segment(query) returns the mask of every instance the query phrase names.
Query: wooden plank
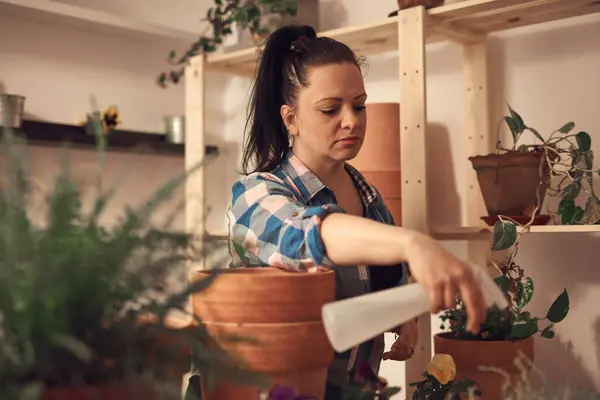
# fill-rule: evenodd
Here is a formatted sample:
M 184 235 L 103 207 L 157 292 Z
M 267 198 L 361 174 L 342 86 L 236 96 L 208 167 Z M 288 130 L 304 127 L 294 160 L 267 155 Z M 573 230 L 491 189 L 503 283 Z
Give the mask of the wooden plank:
M 197 56 L 192 59 L 185 70 L 185 100 L 186 132 L 194 133 L 186 136 L 185 168 L 189 170 L 203 160 L 205 156 L 205 146 L 204 142 L 205 128 L 205 73 L 204 69 L 205 61 L 204 56 Z M 198 236 L 201 244 L 202 243 L 205 230 L 205 223 L 204 212 L 205 208 L 204 187 L 204 168 L 200 168 L 185 181 L 185 210 L 186 230 Z M 203 260 L 198 264 L 189 266 L 189 272 L 204 268 Z
M 462 46 L 462 52 L 463 61 L 462 66 L 465 85 L 465 130 L 462 138 L 467 157 L 486 154 L 493 151 L 493 145 L 489 113 L 490 107 L 487 56 L 487 41 Z M 488 214 L 479 185 L 477 175 L 469 161 L 465 160 L 469 164 L 466 168 L 464 215 L 464 223 L 468 226 L 486 226 L 480 217 Z M 467 259 L 475 264 L 486 268 L 489 273 L 494 273 L 491 257 L 492 235 L 484 235 L 479 238 L 485 240 L 475 240 L 467 242 Z
M 74 5 L 48 0 L 0 0 L 0 14 L 17 16 L 22 18 L 38 20 L 62 25 L 66 24 L 87 30 L 96 30 L 101 33 L 123 35 L 154 40 L 159 39 L 164 39 L 189 42 L 194 41 L 197 37 L 192 33 L 167 27 L 140 20 Z
M 429 10 L 429 16 L 440 17 L 446 20 L 457 20 L 463 17 L 475 15 L 492 11 L 500 10 L 515 6 L 520 6 L 535 2 L 538 0 L 466 0 L 461 2 L 440 6 Z
M 482 240 L 488 240 L 494 228 L 487 226 L 473 226 L 471 227 L 436 227 L 431 229 L 431 236 L 439 240 L 449 241 Z M 529 233 L 543 234 L 548 233 L 573 234 L 600 234 L 600 225 L 545 225 L 541 226 L 531 226 Z M 517 231 L 522 231 L 519 227 Z
M 426 64 L 425 47 L 427 16 L 424 6 L 400 10 L 398 17 L 398 44 L 403 53 L 399 60 L 399 68 L 401 95 L 400 120 L 400 142 L 402 179 L 402 226 L 429 234 L 426 172 L 426 125 L 427 121 L 426 106 Z M 406 362 L 406 383 L 420 380 L 432 355 L 431 342 L 431 319 L 428 312 L 419 317 L 419 341 L 413 357 Z M 407 397 L 411 398 L 414 390 L 407 385 Z
M 549 12 L 538 14 L 531 14 L 521 17 L 517 17 L 510 19 L 506 19 L 494 23 L 490 23 L 487 28 L 487 32 L 495 32 L 522 27 L 566 19 L 578 17 L 591 14 L 600 13 L 600 2 L 595 2 L 595 3 L 573 8 L 569 7 L 563 8 L 556 8 L 555 12 Z

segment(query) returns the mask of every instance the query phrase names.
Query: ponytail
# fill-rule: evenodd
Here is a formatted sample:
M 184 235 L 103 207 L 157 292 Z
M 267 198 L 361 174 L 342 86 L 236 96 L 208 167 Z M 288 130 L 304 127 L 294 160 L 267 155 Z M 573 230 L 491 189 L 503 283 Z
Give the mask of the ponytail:
M 283 104 L 295 105 L 299 88 L 308 86 L 308 68 L 313 66 L 345 62 L 354 62 L 358 67 L 359 61 L 351 50 L 345 45 L 327 37 L 318 37 L 314 29 L 308 26 L 291 26 L 280 27 L 268 37 L 260 56 L 257 74 L 252 87 L 245 130 L 247 135 L 242 158 L 242 168 L 244 173 L 271 171 L 280 164 L 288 152 L 290 144 L 287 130 L 280 113 Z M 251 163 L 255 165 L 254 169 L 249 168 Z

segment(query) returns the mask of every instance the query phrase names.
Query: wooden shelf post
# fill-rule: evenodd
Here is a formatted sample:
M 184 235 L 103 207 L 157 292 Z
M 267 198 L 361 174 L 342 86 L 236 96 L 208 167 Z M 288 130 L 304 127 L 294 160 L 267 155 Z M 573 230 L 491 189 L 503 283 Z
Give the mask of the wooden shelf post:
M 488 87 L 487 41 L 484 39 L 476 43 L 463 45 L 462 49 L 465 96 L 465 130 L 462 136 L 464 147 L 468 151 L 467 157 L 486 154 L 493 151 L 493 144 L 490 132 L 490 105 Z M 476 173 L 467 159 L 468 164 L 466 168 L 466 186 L 463 216 L 463 226 L 485 226 L 480 217 L 488 214 L 481 193 Z M 491 272 L 490 263 L 491 235 L 486 235 L 487 240 L 467 241 L 467 252 L 469 261 L 486 268 Z
M 424 7 L 420 6 L 400 11 L 398 21 L 398 46 L 403 52 L 399 58 L 399 78 L 401 94 L 400 121 L 400 135 L 402 183 L 402 226 L 429 234 L 426 173 L 426 125 L 427 121 L 426 106 L 426 67 L 425 56 L 427 15 Z M 431 359 L 431 325 L 430 316 L 427 312 L 419 318 L 419 343 L 412 358 L 406 364 L 406 380 L 405 385 L 408 398 L 412 397 L 412 390 L 408 387 L 408 383 L 420 380 L 427 364 Z
M 185 169 L 191 169 L 205 158 L 205 145 L 204 141 L 205 127 L 205 59 L 203 54 L 192 58 L 185 71 L 185 110 L 186 120 L 185 127 L 186 135 L 185 158 Z M 186 230 L 197 235 L 202 245 L 205 229 L 205 223 L 204 212 L 205 208 L 204 187 L 204 178 L 205 168 L 203 167 L 189 176 L 185 183 L 185 210 Z M 199 264 L 189 265 L 188 269 L 190 273 L 199 269 L 204 269 L 204 260 L 202 259 Z

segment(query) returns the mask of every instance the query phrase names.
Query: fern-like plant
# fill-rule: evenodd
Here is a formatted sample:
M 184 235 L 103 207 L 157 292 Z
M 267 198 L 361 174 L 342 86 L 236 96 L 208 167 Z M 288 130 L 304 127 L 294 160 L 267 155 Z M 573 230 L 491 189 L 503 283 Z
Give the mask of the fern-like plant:
M 174 190 L 192 173 L 203 167 L 204 162 L 166 183 L 138 207 L 123 210 L 123 217 L 112 227 L 102 226 L 99 221 L 116 189 L 105 190 L 95 199 L 91 211 L 86 212 L 82 206 L 82 189 L 77 185 L 67 156 L 63 157 L 62 167 L 43 203 L 46 213 L 43 221 L 33 220 L 30 204 L 36 190 L 28 173 L 25 142 L 10 130 L 4 129 L 2 133 L 1 158 L 4 170 L 0 184 L 0 399 L 43 399 L 52 389 L 78 387 L 99 387 L 115 384 L 151 388 L 155 392 L 168 388 L 167 393 L 177 399 L 180 395 L 181 374 L 192 358 L 196 367 L 208 376 L 224 376 L 228 379 L 261 379 L 251 374 L 243 373 L 238 362 L 210 343 L 210 339 L 200 321 L 186 329 L 169 324 L 169 315 L 176 311 L 184 315 L 189 296 L 208 287 L 212 279 L 190 284 L 183 273 L 182 290 L 166 290 L 165 281 L 177 271 L 185 271 L 186 263 L 196 261 L 222 246 L 208 241 L 199 244 L 193 234 L 173 230 L 171 218 L 157 228 L 150 223 L 156 210 L 170 198 Z M 106 137 L 98 130 L 98 155 L 102 167 Z

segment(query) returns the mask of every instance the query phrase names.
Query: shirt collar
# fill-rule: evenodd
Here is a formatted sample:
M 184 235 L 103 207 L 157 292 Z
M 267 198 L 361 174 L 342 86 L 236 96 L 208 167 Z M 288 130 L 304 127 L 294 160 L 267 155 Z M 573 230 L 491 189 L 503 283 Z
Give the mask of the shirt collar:
M 306 202 L 310 200 L 318 193 L 327 187 L 323 183 L 290 149 L 284 158 L 281 165 L 287 176 L 289 176 L 293 183 L 300 192 Z M 377 198 L 377 191 L 364 177 L 360 172 L 346 162 L 345 168 L 357 186 L 362 199 L 366 203 L 373 203 Z

